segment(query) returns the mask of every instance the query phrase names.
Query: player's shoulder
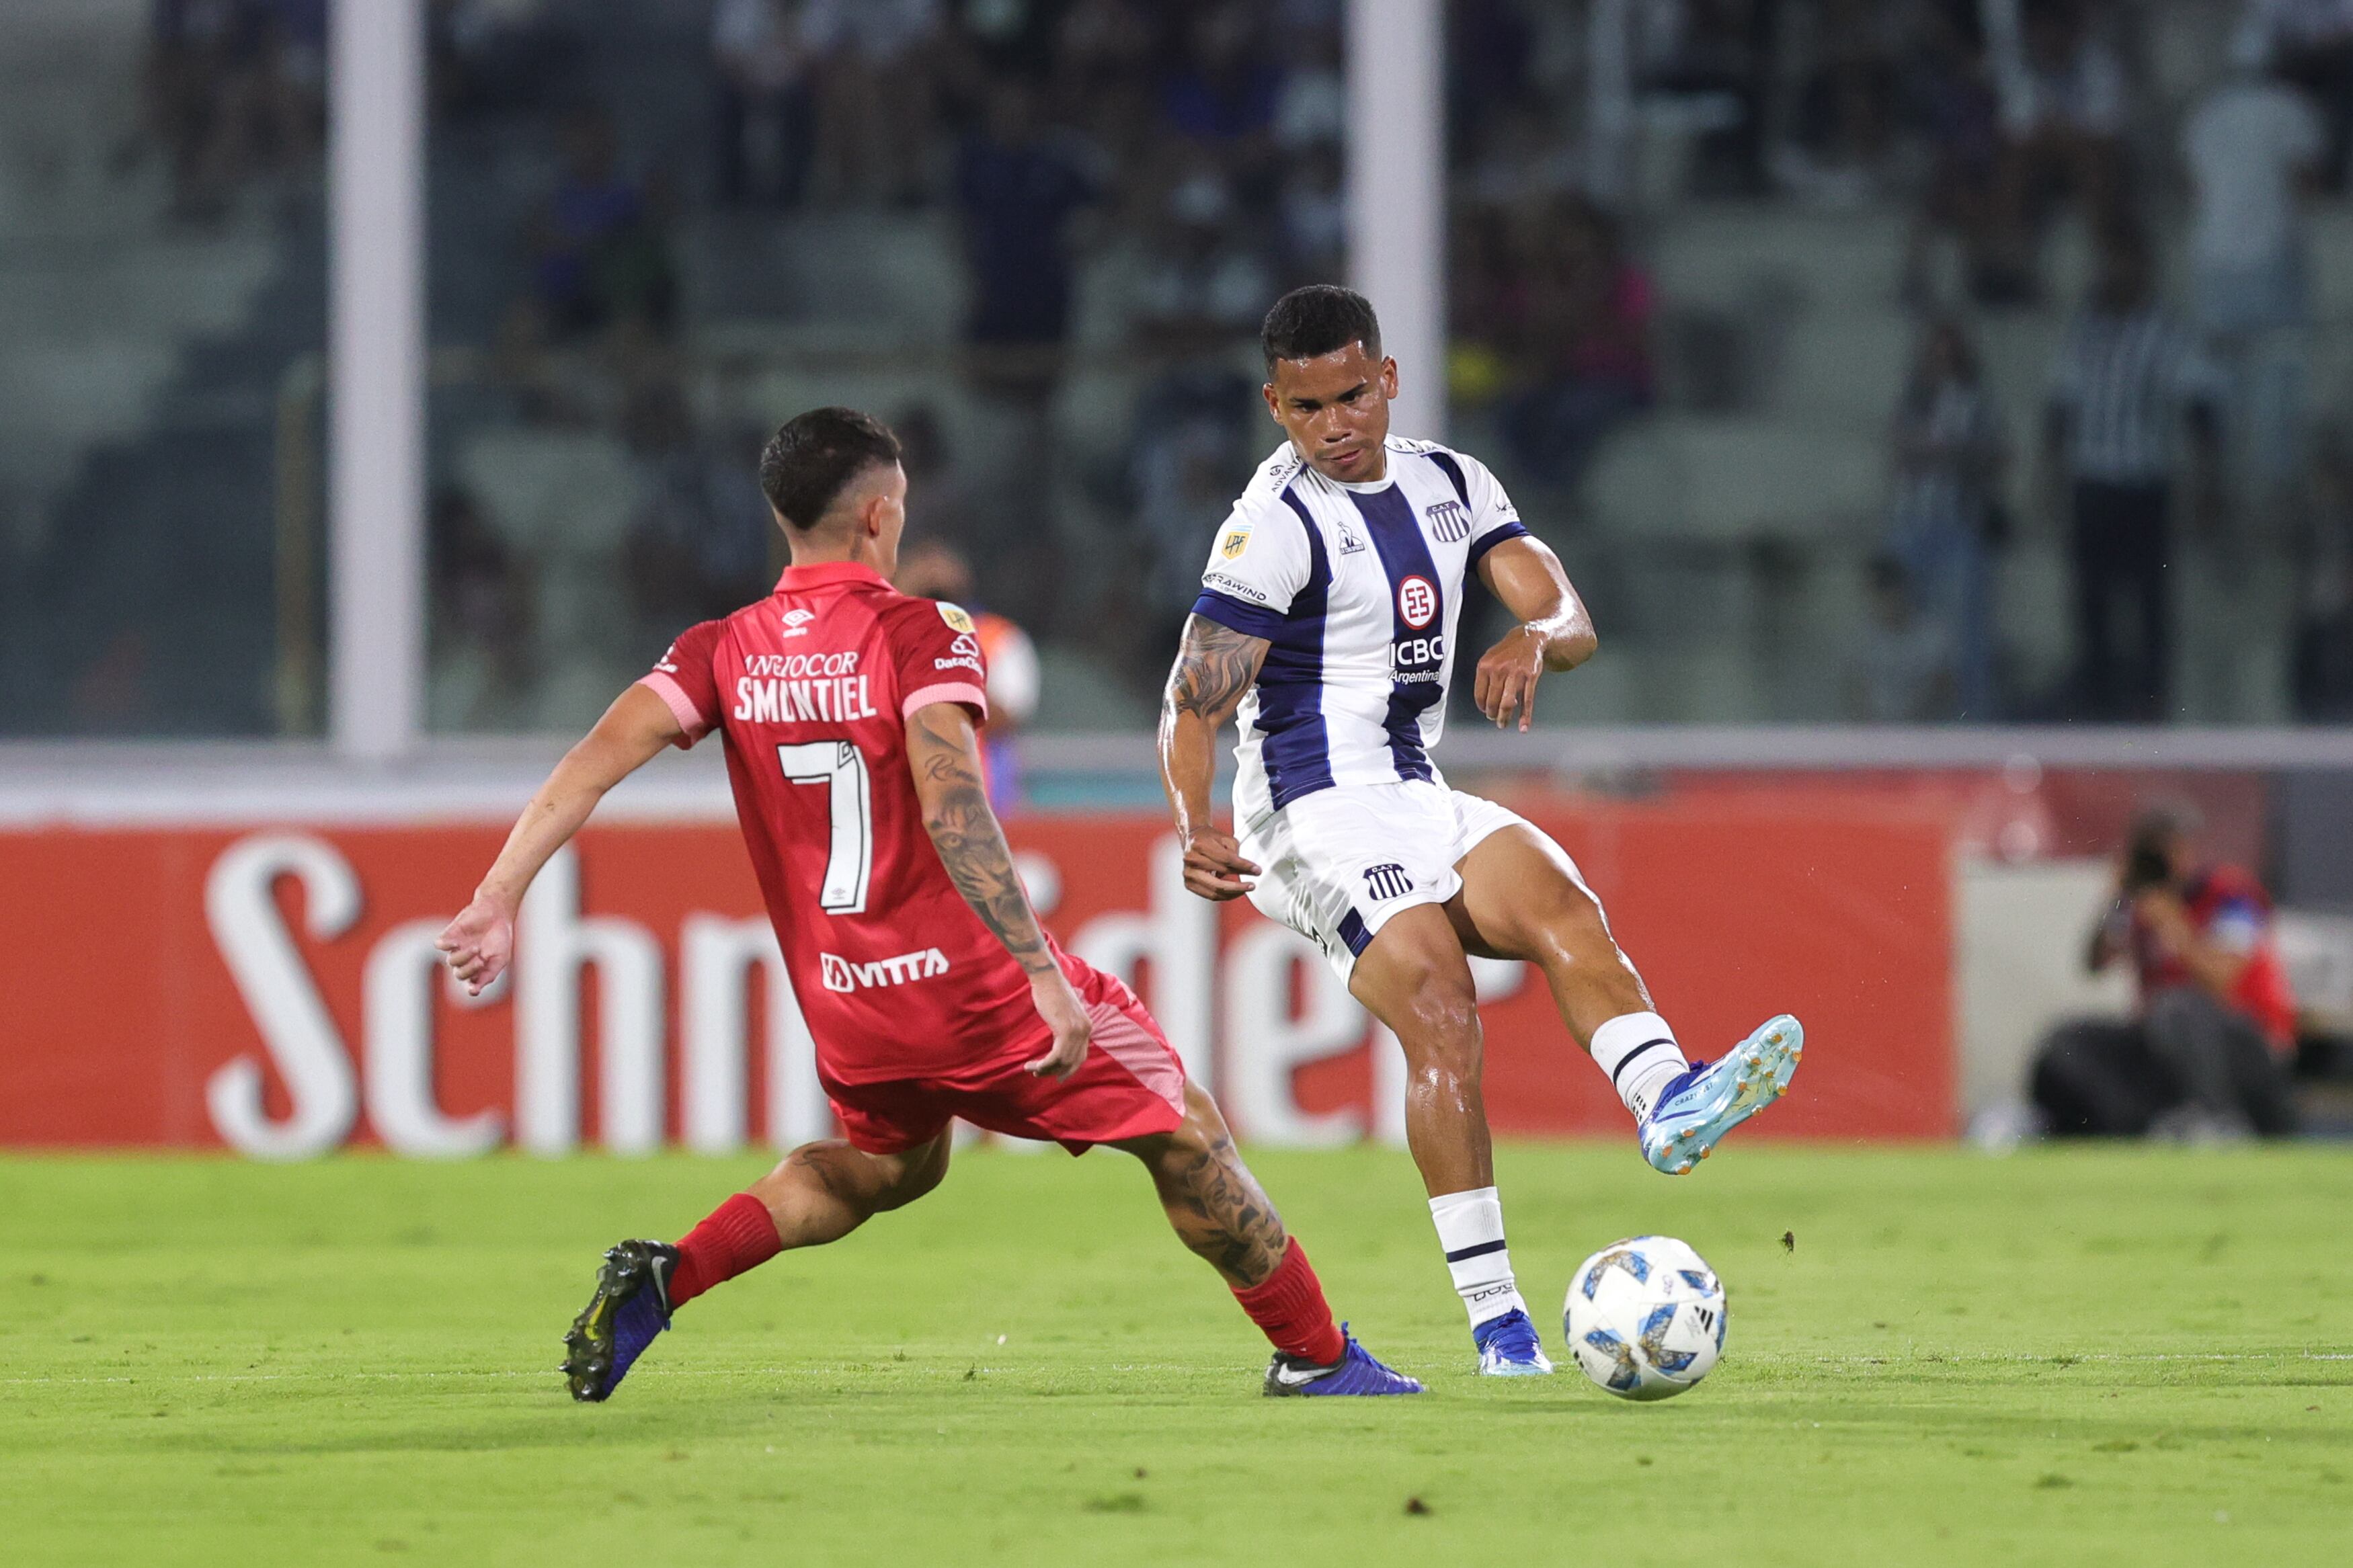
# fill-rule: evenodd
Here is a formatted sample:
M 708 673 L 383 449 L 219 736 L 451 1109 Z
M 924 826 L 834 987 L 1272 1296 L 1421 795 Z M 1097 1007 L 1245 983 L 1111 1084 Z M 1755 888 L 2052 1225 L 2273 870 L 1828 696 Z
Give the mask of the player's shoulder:
M 1285 497 L 1309 470 L 1296 447 L 1286 439 L 1262 461 L 1236 500 L 1235 512 L 1251 520 L 1288 508 Z
M 1472 484 L 1493 482 L 1493 476 L 1485 465 L 1472 454 L 1436 441 L 1392 436 L 1387 439 L 1386 449 L 1395 457 L 1424 459 L 1442 473 L 1459 492 Z

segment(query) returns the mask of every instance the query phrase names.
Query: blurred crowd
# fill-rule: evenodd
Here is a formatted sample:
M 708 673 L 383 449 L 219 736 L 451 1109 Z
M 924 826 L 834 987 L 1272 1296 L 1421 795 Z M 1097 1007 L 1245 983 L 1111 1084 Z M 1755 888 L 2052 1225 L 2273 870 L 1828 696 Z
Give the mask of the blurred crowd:
M 1888 422 L 1889 502 L 1860 591 L 1848 712 L 1869 721 L 2160 720 L 2174 714 L 2179 577 L 2192 548 L 2228 556 L 2251 530 L 2288 542 L 2302 586 L 2285 684 L 2299 718 L 2353 718 L 2353 437 L 2309 387 L 2306 212 L 2343 193 L 2353 129 L 2353 2 L 2248 0 L 2186 116 L 2152 114 L 2147 0 L 1455 0 L 1447 6 L 1452 405 L 1535 509 L 1573 534 L 1583 481 L 1612 438 L 1662 407 L 1734 407 L 1750 392 L 1740 324 L 1671 319 L 1648 259 L 1662 127 L 1683 151 L 1671 199 L 1906 213 L 1910 240 L 1894 289 L 1917 320 L 1917 360 Z M 695 615 L 760 593 L 776 562 L 741 463 L 759 420 L 711 387 L 708 299 L 713 235 L 803 231 L 886 248 L 940 236 L 957 276 L 956 337 L 908 360 L 935 390 L 888 392 L 921 457 L 913 515 L 971 563 L 975 595 L 1143 692 L 1156 678 L 1198 575 L 1199 547 L 1273 437 L 1255 405 L 1254 324 L 1283 287 L 1345 274 L 1341 0 L 674 0 L 631 12 L 609 0 L 433 0 L 434 133 L 531 140 L 545 172 L 530 198 L 497 214 L 507 297 L 472 346 L 510 420 L 579 447 L 605 586 L 546 557 L 547 526 L 515 517 L 513 465 L 438 458 L 435 587 L 457 723 L 513 724 L 492 695 L 578 626 L 642 652 Z M 320 6 L 297 0 L 182 0 L 159 5 L 152 112 L 195 209 L 316 140 Z M 2021 679 L 2001 640 L 2004 551 L 2031 524 L 2062 538 L 2074 659 L 2063 679 Z M 2014 311 L 2066 312 L 2035 407 L 2003 407 L 1981 365 L 1988 322 Z M 684 71 L 611 58 L 620 19 L 693 30 Z M 640 78 L 691 99 L 691 135 L 661 131 L 638 100 Z M 2089 236 L 2089 283 L 2052 268 L 2053 234 Z
M 2344 412 L 2309 405 L 2307 208 L 2344 195 L 2353 126 L 2353 6 L 2339 0 L 2247 0 L 2186 118 L 2164 124 L 2147 108 L 2151 5 L 2126 0 L 1599 0 L 1573 9 L 1460 0 L 1452 7 L 1454 94 L 1456 405 L 1487 407 L 1521 475 L 1570 488 L 1606 436 L 1657 398 L 1655 290 L 1624 215 L 1641 210 L 1641 132 L 1683 132 L 1693 194 L 1839 211 L 1898 204 L 1913 215 L 1901 291 L 1920 322 L 1917 359 L 1890 424 L 1891 500 L 1851 680 L 1850 712 L 1866 721 L 2161 720 L 2172 716 L 2177 570 L 2192 544 L 2231 555 L 2250 537 L 2284 537 L 2305 582 L 2287 680 L 2296 717 L 2338 722 L 2353 712 L 2353 515 L 2346 508 Z M 2063 535 L 2075 660 L 2063 680 L 2029 690 L 2009 676 L 1997 632 L 1999 563 L 2017 521 L 2015 497 L 2041 509 Z M 2071 310 L 2038 409 L 2000 409 L 1979 367 L 1977 328 L 1988 315 L 2044 307 Z M 1685 343 L 1683 397 L 1704 408 L 1738 396 L 1736 344 Z M 2091 238 L 2094 277 L 2079 299 L 2053 299 L 2046 251 L 2063 219 Z M 2175 277 L 2159 265 L 2167 223 L 2189 231 Z M 2031 444 L 2010 437 L 2013 413 L 2038 431 Z
M 311 175 L 323 140 L 325 53 L 328 0 L 153 0 L 152 36 L 142 93 L 143 138 L 124 144 L 118 161 L 131 163 L 152 147 L 167 161 L 175 216 L 185 223 L 215 223 L 256 182 L 279 174 Z

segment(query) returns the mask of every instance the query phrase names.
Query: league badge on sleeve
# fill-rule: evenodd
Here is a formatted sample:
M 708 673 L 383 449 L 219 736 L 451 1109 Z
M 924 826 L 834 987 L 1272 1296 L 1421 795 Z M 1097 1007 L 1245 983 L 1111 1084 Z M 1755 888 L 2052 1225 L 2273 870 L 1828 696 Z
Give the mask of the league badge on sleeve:
M 961 634 L 973 634 L 976 630 L 975 623 L 967 613 L 956 605 L 941 600 L 936 606 L 943 621 L 952 629 Z
M 1224 534 L 1220 542 L 1219 552 L 1223 558 L 1229 561 L 1239 558 L 1247 551 L 1252 530 L 1247 523 L 1234 526 Z

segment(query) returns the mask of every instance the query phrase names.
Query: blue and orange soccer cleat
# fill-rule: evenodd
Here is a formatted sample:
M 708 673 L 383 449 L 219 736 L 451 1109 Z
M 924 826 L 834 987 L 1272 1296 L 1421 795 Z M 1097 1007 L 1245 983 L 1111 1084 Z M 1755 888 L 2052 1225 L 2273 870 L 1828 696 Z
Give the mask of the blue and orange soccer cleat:
M 1686 1174 L 1730 1131 L 1778 1099 L 1788 1087 L 1803 1051 L 1803 1030 L 1796 1017 L 1785 1014 L 1769 1020 L 1715 1063 L 1695 1065 L 1667 1085 L 1639 1130 L 1642 1151 L 1649 1163 L 1661 1173 Z
M 1358 1396 L 1420 1394 L 1424 1386 L 1418 1381 L 1389 1369 L 1367 1352 L 1342 1323 L 1345 1349 L 1340 1361 L 1323 1366 L 1279 1351 L 1273 1357 L 1265 1377 L 1264 1393 L 1269 1396 Z
M 1508 1377 L 1546 1375 L 1555 1370 L 1543 1350 L 1536 1331 L 1524 1310 L 1515 1308 L 1506 1314 L 1472 1327 L 1472 1334 L 1480 1354 L 1478 1372 L 1482 1375 Z
M 607 1250 L 598 1270 L 596 1289 L 565 1337 L 566 1357 L 559 1369 L 566 1374 L 572 1397 L 578 1402 L 602 1402 L 609 1396 L 644 1350 L 671 1323 L 668 1283 L 680 1258 L 675 1247 L 649 1240 L 625 1240 Z

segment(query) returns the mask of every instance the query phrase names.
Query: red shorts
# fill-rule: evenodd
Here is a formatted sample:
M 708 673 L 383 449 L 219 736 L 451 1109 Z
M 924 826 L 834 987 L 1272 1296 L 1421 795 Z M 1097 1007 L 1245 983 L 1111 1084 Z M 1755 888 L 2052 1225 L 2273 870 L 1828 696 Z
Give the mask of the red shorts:
M 1065 956 L 1064 966 L 1093 1023 L 1090 1047 L 1078 1070 L 1062 1080 L 1029 1074 L 1022 1065 L 1047 1051 L 1051 1040 L 1041 1023 L 1035 1034 L 969 1065 L 938 1076 L 844 1085 L 820 1070 L 820 1080 L 851 1144 L 871 1154 L 897 1153 L 930 1142 L 955 1117 L 1004 1135 L 1060 1142 L 1075 1155 L 1092 1146 L 1173 1131 L 1184 1119 L 1184 1081 L 1182 1063 L 1150 1014 L 1126 984 Z

